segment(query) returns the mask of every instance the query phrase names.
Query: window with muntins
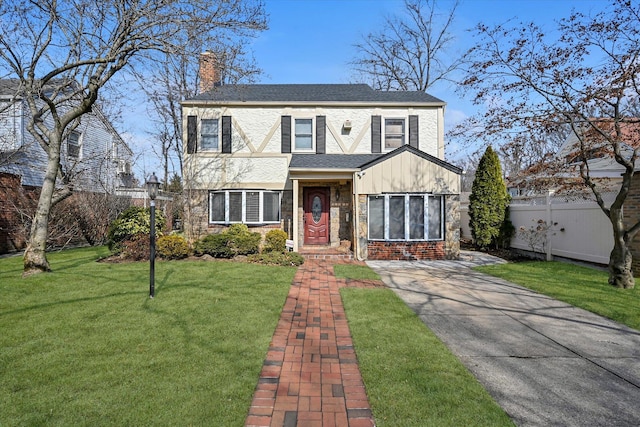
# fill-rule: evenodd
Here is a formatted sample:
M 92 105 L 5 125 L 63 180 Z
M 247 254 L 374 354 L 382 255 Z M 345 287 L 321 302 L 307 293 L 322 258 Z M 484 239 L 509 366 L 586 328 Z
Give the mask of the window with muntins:
M 385 150 L 392 150 L 400 147 L 405 144 L 405 119 L 385 119 L 384 132 Z
M 209 207 L 210 214 L 209 219 L 209 223 L 241 223 L 252 224 L 275 223 L 280 221 L 280 207 L 281 193 L 277 191 L 257 190 L 222 190 L 210 192 Z
M 203 119 L 201 122 L 201 128 L 200 151 L 219 151 L 219 119 Z
M 384 194 L 382 195 L 370 195 L 368 201 L 368 224 L 369 240 L 414 241 L 443 240 L 444 212 L 443 196 L 427 194 Z
M 295 150 L 300 151 L 309 151 L 313 150 L 313 119 L 295 119 L 294 131 L 295 133 Z
M 77 159 L 80 157 L 80 132 L 72 131 L 67 138 L 67 152 L 68 158 Z

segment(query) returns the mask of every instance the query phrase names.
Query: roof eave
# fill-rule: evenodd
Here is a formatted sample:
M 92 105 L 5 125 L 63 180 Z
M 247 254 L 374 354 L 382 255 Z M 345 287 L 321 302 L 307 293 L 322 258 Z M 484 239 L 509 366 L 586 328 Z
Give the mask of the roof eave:
M 447 103 L 443 101 L 435 102 L 400 102 L 378 101 L 238 101 L 194 100 L 185 100 L 180 103 L 184 107 L 200 107 L 198 106 L 209 107 L 213 106 L 220 107 L 248 106 L 261 107 L 300 106 L 337 106 L 360 107 L 445 107 Z

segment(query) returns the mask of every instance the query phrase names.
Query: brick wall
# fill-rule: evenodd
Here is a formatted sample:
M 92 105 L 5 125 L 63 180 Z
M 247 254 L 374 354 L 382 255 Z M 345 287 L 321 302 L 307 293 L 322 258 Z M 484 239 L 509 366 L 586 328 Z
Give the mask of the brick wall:
M 368 260 L 441 260 L 446 258 L 445 245 L 445 241 L 421 242 L 394 242 L 372 241 L 367 244 Z
M 637 222 L 640 221 L 640 175 L 634 175 L 631 182 L 629 193 L 624 204 L 624 211 L 625 227 L 630 227 Z M 636 235 L 630 246 L 632 255 L 632 268 L 636 276 L 640 271 L 640 236 Z

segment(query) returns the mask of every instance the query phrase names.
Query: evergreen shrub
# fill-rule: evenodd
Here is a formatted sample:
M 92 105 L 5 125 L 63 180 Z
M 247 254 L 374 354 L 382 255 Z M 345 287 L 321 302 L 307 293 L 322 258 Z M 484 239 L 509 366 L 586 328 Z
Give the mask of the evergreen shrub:
M 286 241 L 288 237 L 287 233 L 285 231 L 278 229 L 268 231 L 265 237 L 265 242 L 263 248 L 263 252 L 285 252 L 286 248 Z

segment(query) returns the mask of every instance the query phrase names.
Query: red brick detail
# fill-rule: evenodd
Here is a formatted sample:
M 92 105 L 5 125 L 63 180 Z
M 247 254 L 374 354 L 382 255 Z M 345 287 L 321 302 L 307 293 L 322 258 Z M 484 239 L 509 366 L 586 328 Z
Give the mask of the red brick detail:
M 372 260 L 442 260 L 446 259 L 445 248 L 445 241 L 398 242 L 370 241 L 368 244 L 368 254 L 367 259 Z

